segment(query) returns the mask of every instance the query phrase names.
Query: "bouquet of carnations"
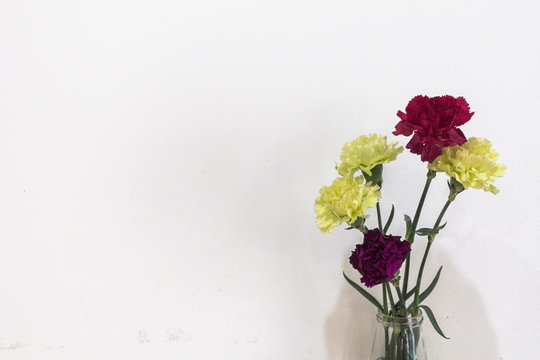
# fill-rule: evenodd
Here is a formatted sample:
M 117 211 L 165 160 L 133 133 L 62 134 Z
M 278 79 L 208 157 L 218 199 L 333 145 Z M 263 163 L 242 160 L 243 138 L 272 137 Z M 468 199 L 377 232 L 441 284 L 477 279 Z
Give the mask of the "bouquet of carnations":
M 324 234 L 330 232 L 337 226 L 347 222 L 348 230 L 357 228 L 363 235 L 363 242 L 357 245 L 350 255 L 349 262 L 359 273 L 361 283 L 369 288 L 380 285 L 382 289 L 382 304 L 361 285 L 344 275 L 346 279 L 352 286 L 378 309 L 377 318 L 383 333 L 375 338 L 371 359 L 398 360 L 412 359 L 417 360 L 426 358 L 420 327 L 424 312 L 437 332 L 444 337 L 432 311 L 424 302 L 438 282 L 442 266 L 427 287 L 422 284 L 424 268 L 431 247 L 447 223 L 442 223 L 446 211 L 459 194 L 469 188 L 482 189 L 496 194 L 499 190 L 493 185 L 495 178 L 503 176 L 506 169 L 504 165 L 497 163 L 498 155 L 487 139 L 475 137 L 467 138 L 459 127 L 469 121 L 474 114 L 464 98 L 448 96 L 429 97 L 418 95 L 409 102 L 404 112 L 398 111 L 397 115 L 400 119 L 395 128 L 394 135 L 413 136 L 405 147 L 413 153 L 420 155 L 422 161 L 427 163 L 427 178 L 413 218 L 404 214 L 406 230 L 402 237 L 387 233 L 394 217 L 394 205 L 386 218 L 382 216 L 379 203 L 383 181 L 383 165 L 395 160 L 404 149 L 395 142 L 388 142 L 386 136 L 375 134 L 361 136 L 344 145 L 336 169 L 340 176 L 333 181 L 331 185 L 322 187 L 314 207 L 317 217 L 317 225 Z M 442 207 L 434 224 L 430 227 L 418 227 L 419 220 L 430 185 L 438 172 L 448 175 L 448 199 Z M 411 264 L 410 256 L 416 236 L 426 237 L 424 253 L 414 284 L 409 277 Z M 376 224 L 368 225 L 366 210 L 376 206 L 377 218 Z

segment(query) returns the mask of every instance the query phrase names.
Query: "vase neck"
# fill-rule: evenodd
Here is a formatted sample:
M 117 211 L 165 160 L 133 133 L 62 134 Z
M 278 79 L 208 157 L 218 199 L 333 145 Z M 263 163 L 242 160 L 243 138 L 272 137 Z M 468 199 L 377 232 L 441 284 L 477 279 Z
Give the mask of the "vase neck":
M 423 315 L 421 311 L 418 312 L 418 315 L 414 316 L 402 317 L 392 316 L 383 314 L 381 311 L 378 311 L 377 316 L 377 322 L 387 327 L 393 327 L 394 325 L 398 325 L 401 327 L 418 327 L 422 325 L 423 321 Z

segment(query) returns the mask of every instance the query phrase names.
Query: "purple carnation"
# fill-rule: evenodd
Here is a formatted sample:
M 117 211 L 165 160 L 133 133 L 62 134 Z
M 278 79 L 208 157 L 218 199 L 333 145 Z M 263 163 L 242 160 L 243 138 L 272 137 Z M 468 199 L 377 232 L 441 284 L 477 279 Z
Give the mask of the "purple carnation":
M 362 244 L 357 244 L 349 259 L 353 267 L 359 271 L 362 276 L 361 280 L 367 287 L 371 287 L 392 280 L 402 264 L 407 255 L 411 250 L 410 243 L 406 241 L 401 241 L 399 236 L 385 235 L 377 228 L 367 231 L 364 236 L 364 240 Z

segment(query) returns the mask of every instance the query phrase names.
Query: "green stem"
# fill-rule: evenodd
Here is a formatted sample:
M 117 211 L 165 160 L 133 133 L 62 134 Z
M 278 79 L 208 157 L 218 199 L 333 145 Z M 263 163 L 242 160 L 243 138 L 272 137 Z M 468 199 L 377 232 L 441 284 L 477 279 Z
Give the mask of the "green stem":
M 405 264 L 405 269 L 403 283 L 403 292 L 407 295 L 409 277 L 410 265 L 410 252 L 409 252 L 406 257 Z
M 396 355 L 398 359 L 399 360 L 403 360 L 402 347 L 401 334 L 400 332 L 398 333 L 395 332 L 396 340 L 397 344 Z M 401 331 L 401 329 L 398 330 Z
M 407 234 L 407 241 L 414 242 L 415 231 L 418 223 L 419 219 L 429 187 L 436 174 L 436 172 L 429 170 L 427 174 L 427 179 L 418 205 L 415 214 L 411 227 L 409 234 Z
M 395 356 L 396 354 L 395 348 L 396 346 L 396 336 L 394 332 L 394 328 L 390 329 L 391 338 L 389 346 L 390 352 L 389 360 L 396 360 Z
M 388 312 L 388 303 L 386 287 L 382 283 L 383 295 L 383 311 L 384 315 L 389 315 Z M 385 340 L 385 359 L 389 358 L 388 357 L 389 349 L 388 328 L 385 324 L 384 326 Z
M 393 326 L 390 331 L 391 335 L 391 341 L 389 345 L 390 356 L 390 360 L 396 359 L 395 355 L 399 356 L 399 351 L 397 353 L 395 347 L 397 346 L 399 350 L 398 335 L 400 331 L 399 324 L 394 322 Z M 391 317 L 398 317 L 399 315 L 397 311 L 391 290 L 389 282 L 383 283 L 387 290 L 386 290 L 389 297 L 392 312 Z
M 431 235 L 428 240 L 419 271 L 417 280 L 416 284 L 416 288 L 414 300 L 414 304 L 411 314 L 416 317 L 418 311 L 419 301 L 420 288 L 425 264 L 427 259 L 428 254 L 435 237 L 435 235 Z M 441 222 L 443 217 L 449 206 L 455 197 L 455 195 L 451 194 L 448 199 L 440 213 L 432 229 L 437 229 Z
M 424 203 L 429 188 L 432 180 L 436 175 L 436 171 L 428 170 L 426 182 L 420 199 L 418 204 L 414 218 L 406 238 L 407 241 L 412 244 L 414 241 L 415 232 Z M 403 284 L 403 293 L 407 295 L 410 266 L 410 253 L 406 256 L 405 266 L 405 270 Z
M 389 282 L 384 283 L 383 286 L 385 286 L 387 290 L 386 290 L 389 297 L 389 299 L 391 307 L 392 312 L 392 316 L 397 316 L 394 299 L 389 286 L 388 283 Z
M 424 268 L 428 254 L 432 244 L 432 242 L 428 241 L 422 260 L 418 275 L 417 282 L 417 286 L 419 286 L 421 282 L 424 269 Z M 419 294 L 418 287 L 415 292 L 414 303 L 411 313 L 414 316 L 418 315 L 417 314 L 419 298 Z
M 388 327 L 385 326 L 384 328 L 385 338 L 385 355 L 384 359 L 389 359 L 389 350 L 388 333 Z
M 383 283 L 382 290 L 383 288 L 383 313 L 386 315 L 388 315 L 388 311 L 387 296 L 386 288 Z
M 378 226 L 380 231 L 383 232 L 383 228 L 382 221 L 381 213 L 380 209 L 379 202 L 377 202 L 376 207 L 377 212 Z
M 383 288 L 383 311 L 384 315 L 388 315 L 388 311 L 387 294 L 386 288 L 383 283 L 382 290 Z M 384 325 L 385 343 L 385 359 L 388 359 L 389 349 L 388 329 L 386 325 Z
M 399 299 L 402 305 L 401 309 L 403 310 L 401 314 L 404 317 L 408 316 L 407 315 L 407 308 L 405 304 L 405 300 L 403 295 L 399 287 L 400 286 L 395 286 L 398 296 Z
M 385 359 L 389 359 L 390 348 L 388 345 L 388 327 L 385 326 L 384 329 L 384 357 Z

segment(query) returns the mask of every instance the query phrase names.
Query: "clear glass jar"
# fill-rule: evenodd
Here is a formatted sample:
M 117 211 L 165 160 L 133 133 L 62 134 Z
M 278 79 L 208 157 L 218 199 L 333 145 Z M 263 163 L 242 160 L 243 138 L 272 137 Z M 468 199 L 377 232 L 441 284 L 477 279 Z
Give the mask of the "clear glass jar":
M 377 314 L 377 327 L 374 338 L 371 354 L 368 360 L 427 360 L 422 331 L 423 315 L 420 311 L 417 316 L 410 316 L 406 318 L 386 315 L 379 311 Z

